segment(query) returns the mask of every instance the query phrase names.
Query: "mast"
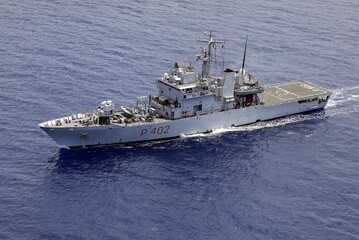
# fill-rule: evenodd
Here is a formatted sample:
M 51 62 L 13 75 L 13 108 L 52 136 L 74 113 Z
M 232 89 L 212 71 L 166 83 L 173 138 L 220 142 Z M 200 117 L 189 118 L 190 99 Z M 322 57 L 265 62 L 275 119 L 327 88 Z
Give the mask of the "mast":
M 203 48 L 201 54 L 196 58 L 202 60 L 202 77 L 208 77 L 210 73 L 210 69 L 212 54 L 212 48 L 214 47 L 215 43 L 224 43 L 224 41 L 215 41 L 213 31 L 211 29 L 207 31 L 206 30 L 205 35 L 208 35 L 208 41 L 202 40 L 198 40 L 199 42 L 203 42 L 207 43 L 207 49 Z

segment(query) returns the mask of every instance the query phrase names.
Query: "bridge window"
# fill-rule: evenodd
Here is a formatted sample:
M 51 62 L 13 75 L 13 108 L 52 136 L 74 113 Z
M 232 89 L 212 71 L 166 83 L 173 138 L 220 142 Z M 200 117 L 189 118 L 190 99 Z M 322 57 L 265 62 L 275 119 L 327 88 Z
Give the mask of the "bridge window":
M 198 105 L 193 106 L 193 112 L 202 111 L 202 104 Z

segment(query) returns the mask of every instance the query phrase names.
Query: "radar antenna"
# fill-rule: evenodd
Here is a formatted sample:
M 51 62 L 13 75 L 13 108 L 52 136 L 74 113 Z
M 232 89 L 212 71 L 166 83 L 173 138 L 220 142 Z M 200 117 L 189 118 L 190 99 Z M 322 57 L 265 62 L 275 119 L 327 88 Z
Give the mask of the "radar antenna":
M 214 38 L 213 30 L 209 29 L 209 30 L 205 32 L 205 35 L 208 35 L 208 40 L 202 40 L 198 39 L 197 41 L 207 43 L 207 49 L 203 48 L 201 53 L 199 56 L 198 54 L 197 61 L 198 59 L 202 60 L 202 77 L 208 77 L 210 73 L 210 68 L 212 57 L 212 49 L 216 43 L 225 43 L 225 41 L 216 41 Z

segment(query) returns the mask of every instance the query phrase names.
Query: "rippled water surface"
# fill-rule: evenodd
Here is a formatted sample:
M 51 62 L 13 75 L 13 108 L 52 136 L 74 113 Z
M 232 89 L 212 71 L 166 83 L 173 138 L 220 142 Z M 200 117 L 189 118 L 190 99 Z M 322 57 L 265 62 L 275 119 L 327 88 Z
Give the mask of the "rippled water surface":
M 353 0 L 333 1 L 226 1 L 125 1 L 4 1 L 0 5 L 0 120 L 1 124 L 0 133 L 0 239 L 359 239 L 359 40 L 358 2 Z M 91 109 L 103 100 L 112 99 L 118 104 L 131 105 L 137 96 L 156 94 L 156 78 L 171 67 L 174 61 L 191 62 L 201 46 L 195 40 L 209 27 L 215 29 L 218 37 L 226 40 L 226 60 L 229 67 L 235 68 L 240 65 L 245 36 L 249 36 L 246 67 L 260 77 L 263 84 L 305 79 L 332 90 L 333 96 L 325 110 L 237 128 L 221 129 L 208 135 L 184 136 L 176 140 L 134 145 L 120 145 L 76 150 L 61 149 L 36 126 L 39 122 Z

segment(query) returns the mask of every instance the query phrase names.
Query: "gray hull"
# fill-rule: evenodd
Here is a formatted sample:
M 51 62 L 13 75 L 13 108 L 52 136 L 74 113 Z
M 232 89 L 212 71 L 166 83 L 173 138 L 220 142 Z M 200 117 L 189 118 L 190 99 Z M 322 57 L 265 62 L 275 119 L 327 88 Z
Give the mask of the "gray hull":
M 182 135 L 187 135 L 206 132 L 222 128 L 227 128 L 233 126 L 239 126 L 261 121 L 277 118 L 299 113 L 321 109 L 325 107 L 326 102 L 318 103 L 317 101 L 313 102 L 299 103 L 296 101 L 271 106 L 259 105 L 238 109 L 234 109 L 223 111 L 217 111 L 196 116 L 173 120 L 157 119 L 159 120 L 149 123 L 142 123 L 126 125 L 120 124 L 83 126 L 69 127 L 45 126 L 45 123 L 39 125 L 50 137 L 60 145 L 71 148 L 75 147 L 134 142 L 138 142 L 156 140 L 179 137 Z

